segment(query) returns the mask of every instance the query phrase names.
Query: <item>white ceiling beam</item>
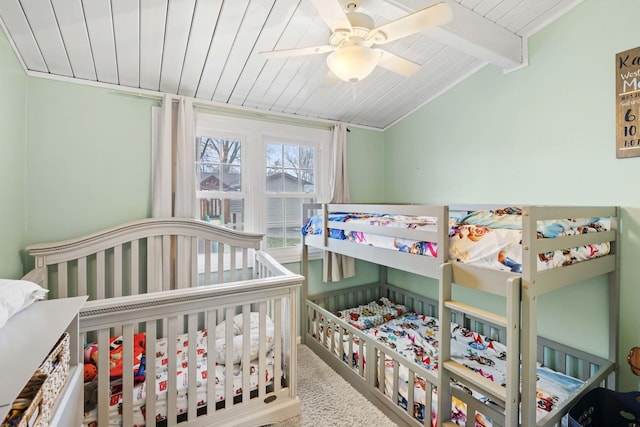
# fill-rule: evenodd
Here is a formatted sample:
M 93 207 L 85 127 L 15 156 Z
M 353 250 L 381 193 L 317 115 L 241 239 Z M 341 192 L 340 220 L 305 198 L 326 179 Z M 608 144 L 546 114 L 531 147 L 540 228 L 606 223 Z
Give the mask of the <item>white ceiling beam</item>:
M 447 24 L 426 30 L 424 34 L 458 50 L 488 62 L 506 70 L 510 70 L 520 67 L 526 63 L 526 44 L 521 37 L 513 33 L 454 1 L 446 1 L 452 8 L 453 19 Z M 407 14 L 424 7 L 424 1 L 406 0 L 387 0 L 395 6 L 404 9 Z M 434 0 L 434 4 L 439 2 Z
M 453 18 L 451 22 L 439 28 L 430 29 L 428 35 L 452 47 L 500 67 L 506 70 L 510 70 L 524 65 L 526 56 L 524 49 L 526 45 L 521 37 L 484 18 L 463 6 L 456 3 L 451 3 L 453 11 Z

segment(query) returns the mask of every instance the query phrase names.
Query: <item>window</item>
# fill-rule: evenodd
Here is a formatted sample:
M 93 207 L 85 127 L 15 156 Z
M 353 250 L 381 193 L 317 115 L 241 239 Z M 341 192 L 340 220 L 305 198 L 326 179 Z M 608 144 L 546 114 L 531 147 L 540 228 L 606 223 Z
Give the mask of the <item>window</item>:
M 299 145 L 294 141 L 284 142 L 267 138 L 266 149 L 266 170 L 265 177 L 266 199 L 266 224 L 267 248 L 294 247 L 301 244 L 301 235 L 300 231 L 301 219 L 301 206 L 303 202 L 314 201 L 315 187 L 315 147 L 311 146 Z
M 301 203 L 323 200 L 328 187 L 323 181 L 329 178 L 321 173 L 328 167 L 328 159 L 330 135 L 330 130 L 243 119 L 199 113 L 196 143 L 197 195 L 201 219 L 221 224 L 239 230 L 265 233 L 263 248 L 267 249 L 282 262 L 299 260 L 301 239 L 300 227 L 302 220 Z
M 244 200 L 242 172 L 242 151 L 243 143 L 240 137 L 219 137 L 206 135 L 197 137 L 197 154 L 196 158 L 197 184 L 196 190 L 199 195 L 198 200 L 200 219 L 221 224 L 240 231 L 244 230 Z

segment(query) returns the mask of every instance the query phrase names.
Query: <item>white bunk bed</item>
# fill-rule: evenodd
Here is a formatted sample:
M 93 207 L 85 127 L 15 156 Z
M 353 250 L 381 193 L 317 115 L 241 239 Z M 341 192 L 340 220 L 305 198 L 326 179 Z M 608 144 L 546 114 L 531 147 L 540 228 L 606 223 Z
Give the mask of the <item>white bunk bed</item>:
M 303 275 L 307 276 L 309 250 L 315 248 L 363 259 L 380 265 L 439 279 L 439 300 L 437 305 L 422 298 L 386 284 L 386 269 L 382 268 L 380 284 L 319 295 L 308 296 L 308 287 L 304 286 L 303 337 L 305 342 L 340 372 L 368 397 L 398 421 L 408 425 L 428 425 L 435 420 L 435 413 L 445 414 L 439 422 L 444 425 L 451 419 L 452 396 L 466 404 L 466 425 L 474 425 L 476 417 L 490 418 L 494 425 L 558 425 L 571 406 L 589 389 L 602 384 L 614 385 L 617 354 L 617 255 L 616 250 L 618 210 L 614 207 L 558 207 L 524 206 L 520 215 L 522 227 L 521 264 L 515 271 L 495 270 L 450 259 L 450 213 L 497 209 L 495 206 L 458 206 L 330 204 L 326 205 L 304 205 L 304 229 L 316 234 L 305 234 L 303 249 Z M 451 328 L 439 328 L 438 370 L 429 370 L 390 349 L 368 334 L 336 316 L 341 310 L 385 297 L 404 303 L 409 310 L 446 319 L 506 343 L 505 382 L 501 387 L 464 367 L 451 357 Z M 608 307 L 610 324 L 608 357 L 604 359 L 537 336 L 537 300 L 540 295 L 598 275 L 608 275 L 609 297 Z M 536 409 L 536 392 L 537 362 L 580 380 L 580 385 L 560 402 L 553 402 L 554 410 L 541 415 Z M 537 225 L 547 220 L 604 217 L 612 220 L 608 231 L 537 239 Z M 610 249 L 605 255 L 559 268 L 539 271 L 537 264 L 538 255 L 556 250 L 600 244 Z M 451 287 L 453 283 L 505 297 L 507 306 L 503 317 L 452 299 Z M 420 234 L 411 234 L 416 227 L 379 227 L 380 221 L 353 221 L 342 218 L 343 213 L 354 213 L 353 217 L 388 214 L 399 216 L 404 224 L 406 217 L 432 218 L 436 221 L 417 220 L 430 225 Z M 428 242 L 438 248 L 435 257 L 419 255 L 370 246 L 377 241 L 378 237 Z M 407 378 L 399 376 L 401 371 L 408 372 L 408 378 L 419 378 L 428 385 L 420 404 L 434 412 L 417 420 L 410 408 L 417 402 L 415 391 L 399 398 L 400 386 Z M 492 405 L 482 403 L 457 387 L 449 386 L 451 380 L 490 400 Z M 353 361 L 340 353 L 351 354 L 353 341 L 357 342 L 357 353 L 365 356 Z M 395 367 L 390 380 L 379 374 L 385 365 Z M 363 360 L 378 360 L 379 369 L 367 369 Z M 360 238 L 360 233 L 376 234 L 374 239 Z M 430 400 L 436 388 L 438 404 Z M 335 341 L 346 343 L 340 352 Z M 315 224 L 306 221 L 315 214 Z M 353 243 L 360 240 L 367 245 Z
M 85 404 L 84 425 L 98 426 L 183 425 L 234 425 L 255 426 L 278 422 L 300 414 L 296 385 L 296 351 L 298 294 L 303 278 L 288 271 L 259 249 L 262 235 L 235 231 L 198 220 L 170 218 L 166 219 L 145 219 L 67 241 L 29 246 L 26 251 L 35 258 L 35 268 L 24 277 L 49 289 L 49 298 L 64 298 L 88 294 L 89 300 L 79 312 L 79 333 L 85 348 L 78 358 L 96 366 L 97 376 L 85 384 Z

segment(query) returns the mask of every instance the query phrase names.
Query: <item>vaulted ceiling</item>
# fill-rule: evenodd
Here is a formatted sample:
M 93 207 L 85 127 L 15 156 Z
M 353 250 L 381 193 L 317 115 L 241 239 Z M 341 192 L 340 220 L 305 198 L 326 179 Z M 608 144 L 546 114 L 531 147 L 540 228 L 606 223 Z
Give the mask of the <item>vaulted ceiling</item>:
M 527 64 L 527 38 L 572 9 L 583 0 L 445 0 L 452 8 L 452 20 L 443 26 L 429 29 L 384 45 L 385 50 L 419 64 L 421 68 L 408 78 L 377 66 L 370 76 L 355 84 L 327 77 L 326 54 L 267 59 L 259 52 L 328 44 L 331 31 L 310 0 L 0 0 L 0 21 L 27 75 L 96 84 L 144 93 L 167 93 L 188 96 L 212 105 L 224 105 L 244 110 L 342 122 L 373 128 L 386 128 L 488 64 L 492 64 L 508 72 Z M 358 11 L 372 16 L 376 27 L 438 2 L 434 0 L 359 0 Z

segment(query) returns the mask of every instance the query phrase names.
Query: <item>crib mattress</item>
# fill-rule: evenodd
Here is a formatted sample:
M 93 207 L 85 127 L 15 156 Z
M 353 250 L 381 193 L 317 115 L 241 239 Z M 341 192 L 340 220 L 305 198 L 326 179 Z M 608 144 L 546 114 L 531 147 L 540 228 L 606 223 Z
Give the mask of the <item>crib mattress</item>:
M 122 379 L 115 379 L 110 382 L 109 426 L 122 426 L 121 409 L 123 401 Z M 132 427 L 145 427 L 146 411 L 146 401 L 147 395 L 145 382 L 141 381 L 135 384 L 133 392 L 133 407 L 134 423 Z M 168 372 L 159 372 L 155 390 L 156 409 L 155 422 L 167 420 L 167 390 Z M 197 365 L 197 409 L 205 408 L 209 403 L 207 396 L 207 385 L 209 377 L 207 359 L 203 358 Z M 177 372 L 177 415 L 186 414 L 188 406 L 187 388 L 188 384 L 188 367 Z M 214 404 L 225 401 L 226 379 L 225 366 L 215 364 L 215 400 Z M 90 426 L 97 426 L 97 411 L 95 407 L 95 397 L 90 397 L 85 404 L 85 409 L 83 425 Z M 242 366 L 233 364 L 232 376 L 233 388 L 233 396 L 242 396 L 243 390 Z M 259 381 L 258 360 L 253 360 L 250 366 L 250 381 L 251 391 L 257 390 Z M 265 377 L 267 386 L 273 384 L 273 358 L 271 354 L 267 356 Z M 85 398 L 95 395 L 97 383 L 87 383 L 85 387 Z
M 266 372 L 260 373 L 258 364 L 259 336 L 259 313 L 252 312 L 249 317 L 251 323 L 248 330 L 250 337 L 248 350 L 243 348 L 243 314 L 236 315 L 232 320 L 231 330 L 233 334 L 231 360 L 227 360 L 226 341 L 226 321 L 217 325 L 215 333 L 215 350 L 210 352 L 207 348 L 207 330 L 198 330 L 196 334 L 196 350 L 197 408 L 205 408 L 209 402 L 206 391 L 208 379 L 215 379 L 215 403 L 226 401 L 226 381 L 232 381 L 233 396 L 243 395 L 243 368 L 240 363 L 243 355 L 247 350 L 250 361 L 250 392 L 258 389 L 260 375 L 264 375 L 267 387 L 273 384 L 274 360 L 273 354 L 274 340 L 274 323 L 268 316 L 265 318 L 266 326 L 265 346 L 267 354 L 265 362 Z M 147 358 L 145 351 L 147 338 L 143 332 L 133 336 L 134 348 L 133 375 L 135 383 L 133 393 L 134 427 L 145 426 L 147 389 L 145 381 Z M 110 426 L 122 426 L 121 407 L 123 403 L 122 376 L 122 366 L 123 340 L 122 336 L 111 337 L 109 358 L 110 372 L 110 403 L 109 412 Z M 167 388 L 169 376 L 168 361 L 168 340 L 160 337 L 155 344 L 155 355 L 156 387 L 155 391 L 156 409 L 155 421 L 165 420 L 167 416 Z M 187 333 L 176 335 L 177 411 L 178 415 L 187 413 L 188 399 L 187 395 L 189 374 L 188 357 L 189 342 Z M 85 410 L 84 425 L 96 427 L 96 400 L 97 380 L 85 382 Z M 95 343 L 85 345 L 85 363 L 97 363 L 97 352 L 93 351 Z M 232 366 L 232 378 L 227 379 L 227 364 Z M 216 371 L 213 377 L 210 370 Z

